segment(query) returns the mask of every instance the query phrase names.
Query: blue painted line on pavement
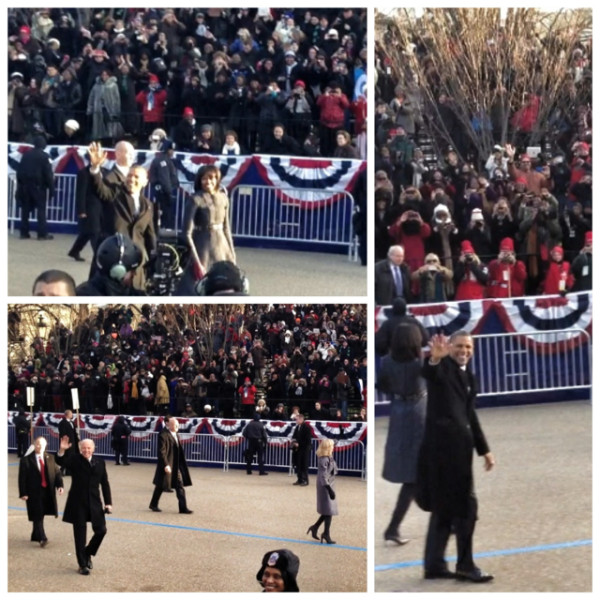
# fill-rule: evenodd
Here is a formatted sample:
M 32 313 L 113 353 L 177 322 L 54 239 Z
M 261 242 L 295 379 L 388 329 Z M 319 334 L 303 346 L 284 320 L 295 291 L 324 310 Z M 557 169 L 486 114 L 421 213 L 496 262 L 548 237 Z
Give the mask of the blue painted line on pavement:
M 173 524 L 119 518 L 115 517 L 106 517 L 107 521 L 118 522 L 138 525 L 142 525 L 190 531 L 249 538 L 269 540 L 273 541 L 321 546 L 326 546 L 330 548 L 366 552 L 367 548 L 338 544 L 333 545 L 325 544 L 320 544 L 319 542 L 263 535 L 212 529 L 206 528 Z M 22 511 L 26 511 L 25 507 L 8 506 L 9 510 Z M 62 515 L 61 511 L 58 515 Z
M 534 546 L 491 551 L 481 552 L 474 555 L 475 558 L 481 558 L 512 555 L 548 551 L 576 547 L 587 546 L 592 545 L 592 539 L 588 540 L 580 540 L 576 541 L 552 544 Z M 422 566 L 423 564 L 422 560 L 416 560 L 397 563 L 378 565 L 375 566 L 375 571 L 382 571 L 400 569 L 409 567 Z M 446 557 L 450 561 L 455 561 L 457 556 Z

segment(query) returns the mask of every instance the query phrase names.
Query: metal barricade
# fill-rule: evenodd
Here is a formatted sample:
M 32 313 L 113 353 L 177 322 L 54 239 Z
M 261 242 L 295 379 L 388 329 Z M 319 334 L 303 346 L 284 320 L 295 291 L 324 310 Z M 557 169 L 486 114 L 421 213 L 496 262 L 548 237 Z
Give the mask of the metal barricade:
M 474 336 L 475 350 L 473 360 L 473 368 L 477 376 L 480 390 L 477 395 L 483 396 L 510 393 L 517 394 L 548 391 L 591 389 L 592 373 L 590 336 L 584 329 L 568 329 L 539 332 L 492 334 Z
M 215 434 L 181 434 L 181 444 L 189 464 L 196 466 L 221 466 L 224 471 L 228 471 L 231 464 L 240 467 L 246 465 L 245 454 L 246 442 L 242 435 L 226 436 Z M 334 450 L 334 456 L 340 473 L 359 473 L 362 480 L 366 480 L 366 452 L 363 442 L 357 442 L 349 446 L 338 445 Z M 292 463 L 291 438 L 272 437 L 268 439 L 265 457 L 265 466 L 272 469 L 276 468 L 286 470 L 291 477 L 294 472 Z M 141 435 L 132 434 L 129 439 L 128 458 L 152 462 L 156 461 L 158 433 L 154 432 Z M 104 457 L 111 457 L 115 454 L 111 447 L 111 434 L 104 432 L 93 435 L 87 430 L 81 429 L 81 439 L 92 439 L 95 444 L 95 454 Z M 34 438 L 44 436 L 48 442 L 47 451 L 53 453 L 58 450 L 59 440 L 56 431 L 48 427 L 34 427 Z M 316 452 L 320 439 L 313 439 L 312 444 L 309 471 L 316 473 L 318 462 Z M 14 426 L 8 425 L 8 450 L 16 449 L 16 435 Z
M 347 192 L 330 193 L 321 189 L 297 189 L 255 185 L 242 185 L 234 188 L 230 195 L 230 218 L 232 233 L 236 238 L 271 240 L 294 242 L 315 243 L 347 247 L 349 258 L 356 256 L 356 238 L 353 234 L 351 221 L 354 208 L 354 198 Z

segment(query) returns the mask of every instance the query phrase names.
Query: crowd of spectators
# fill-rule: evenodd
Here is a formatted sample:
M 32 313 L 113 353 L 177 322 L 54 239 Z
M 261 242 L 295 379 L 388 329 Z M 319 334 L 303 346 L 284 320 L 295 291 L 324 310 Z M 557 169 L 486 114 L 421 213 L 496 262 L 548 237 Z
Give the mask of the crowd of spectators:
M 182 319 L 164 311 L 161 306 L 143 305 L 139 311 L 126 306 L 99 308 L 97 314 L 73 330 L 59 325 L 47 339 L 36 338 L 31 345 L 31 356 L 9 367 L 8 386 L 9 410 L 26 410 L 27 387 L 34 387 L 34 412 L 60 412 L 72 408 L 71 389 L 78 389 L 80 412 L 89 414 L 172 415 L 187 417 L 249 418 L 257 411 L 266 419 L 285 420 L 300 412 L 316 420 L 363 418 L 367 371 L 366 344 L 366 306 L 334 305 L 259 305 L 249 304 L 228 315 L 215 304 L 214 324 L 209 331 L 186 328 Z
M 394 78 L 385 45 L 378 45 L 375 132 L 376 145 L 375 174 L 375 218 L 376 304 L 389 304 L 399 295 L 411 302 L 437 302 L 446 300 L 561 293 L 591 289 L 592 215 L 591 40 L 580 42 L 573 52 L 570 63 L 570 102 L 554 111 L 539 145 L 532 136 L 542 90 L 531 90 L 521 107 L 509 116 L 507 139 L 501 139 L 502 127 L 493 127 L 495 147 L 489 156 L 479 156 L 466 146 L 464 132 L 450 98 L 440 91 L 436 115 L 442 115 L 449 136 L 441 151 L 427 153 L 418 145 L 423 139 L 431 143 L 441 128 L 430 128 L 432 116 L 420 95 L 410 92 Z M 497 114 L 472 116 L 494 125 Z M 428 61 L 426 51 L 418 59 Z M 529 149 L 538 145 L 540 152 Z
M 83 9 L 65 8 L 39 9 L 13 8 L 8 10 L 8 126 L 10 142 L 31 142 L 35 135 L 43 133 L 51 144 L 85 144 L 97 140 L 109 147 L 122 138 L 130 141 L 138 148 L 156 148 L 162 137 L 170 137 L 178 150 L 213 154 L 266 153 L 357 157 L 366 158 L 366 96 L 354 93 L 357 80 L 366 70 L 366 9 L 223 9 L 163 8 Z

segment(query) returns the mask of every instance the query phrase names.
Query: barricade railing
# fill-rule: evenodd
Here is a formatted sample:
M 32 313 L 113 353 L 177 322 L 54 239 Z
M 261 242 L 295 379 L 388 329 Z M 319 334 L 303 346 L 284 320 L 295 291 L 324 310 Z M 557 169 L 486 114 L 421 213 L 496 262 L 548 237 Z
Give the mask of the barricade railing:
M 235 239 L 256 239 L 329 245 L 347 248 L 349 260 L 358 261 L 358 239 L 352 228 L 352 215 L 354 211 L 354 198 L 347 192 L 332 193 L 316 189 L 275 188 L 268 186 L 252 186 L 246 185 L 236 187 L 231 191 L 230 214 L 232 234 Z M 75 227 L 78 222 L 76 203 L 76 174 L 55 174 L 55 193 L 47 202 L 47 220 L 49 224 L 57 224 Z M 8 177 L 8 218 L 10 231 L 13 235 L 21 217 L 21 210 L 16 201 L 16 175 L 12 172 Z M 192 185 L 178 187 L 175 196 L 175 233 L 182 231 L 186 199 L 193 193 Z M 143 192 L 154 202 L 154 194 L 150 185 Z M 37 211 L 29 218 L 32 223 L 37 221 Z
M 591 389 L 592 379 L 591 350 L 590 336 L 586 330 L 576 328 L 540 332 L 488 334 L 474 336 L 474 346 L 473 369 L 477 376 L 480 396 L 503 394 L 518 394 L 551 391 L 583 389 Z
M 347 192 L 332 193 L 321 189 L 297 189 L 258 185 L 239 185 L 231 190 L 230 217 L 232 233 L 236 238 L 241 238 L 325 244 L 346 247 L 350 260 L 357 260 L 357 244 L 351 223 L 354 210 L 354 200 L 351 194 Z
M 241 467 L 246 465 L 245 452 L 247 445 L 246 440 L 240 435 L 225 436 L 216 434 L 180 434 L 181 442 L 188 463 L 198 466 L 221 466 L 224 471 L 228 471 L 231 466 Z M 348 446 L 339 446 L 334 449 L 334 456 L 340 473 L 359 473 L 362 480 L 366 480 L 366 456 L 365 445 L 360 441 Z M 269 468 L 284 468 L 289 476 L 293 475 L 291 439 L 286 437 L 269 437 L 265 455 L 265 466 Z M 128 458 L 155 462 L 157 455 L 159 433 L 153 432 L 140 437 L 133 435 L 129 437 Z M 87 430 L 81 430 L 81 439 L 92 439 L 95 444 L 95 454 L 108 458 L 114 456 L 114 451 L 111 447 L 111 436 L 106 434 L 91 435 Z M 57 451 L 59 446 L 58 434 L 51 428 L 37 425 L 34 429 L 34 437 L 44 436 L 48 442 L 47 451 L 53 453 Z M 319 443 L 319 439 L 312 439 L 312 444 L 309 470 L 314 472 L 318 469 L 316 453 Z M 8 431 L 8 450 L 14 450 L 17 446 L 15 427 L 9 424 Z
M 471 364 L 478 381 L 478 397 L 511 394 L 519 394 L 587 389 L 591 391 L 592 377 L 591 337 L 585 329 L 571 328 L 537 332 L 529 331 L 525 333 L 516 332 L 478 335 L 473 336 L 474 344 L 474 353 Z M 374 403 L 381 405 L 390 404 L 387 395 L 379 393 Z

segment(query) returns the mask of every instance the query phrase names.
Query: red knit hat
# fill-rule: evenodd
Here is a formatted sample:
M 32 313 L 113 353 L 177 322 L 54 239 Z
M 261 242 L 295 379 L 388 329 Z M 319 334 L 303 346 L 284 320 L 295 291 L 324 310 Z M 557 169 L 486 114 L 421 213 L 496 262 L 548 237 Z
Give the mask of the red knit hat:
M 512 238 L 507 237 L 507 238 L 502 239 L 500 243 L 500 251 L 514 252 L 514 242 Z
M 468 240 L 464 240 L 461 244 L 461 251 L 464 253 L 473 253 L 475 252 L 473 247 L 470 241 Z
M 159 79 L 155 74 L 151 73 L 149 76 L 149 83 L 159 83 Z
M 192 108 L 190 107 L 185 107 L 183 111 L 183 116 L 194 116 L 194 112 Z
M 556 253 L 560 253 L 561 257 L 564 256 L 564 250 L 561 246 L 557 245 L 558 246 L 553 247 L 551 251 L 551 254 Z
M 306 86 L 305 82 L 301 80 L 297 80 L 294 85 L 296 87 L 300 87 L 305 88 Z
M 30 26 L 24 25 L 20 27 L 19 32 L 21 33 L 25 33 L 30 34 L 31 32 Z
M 592 231 L 587 231 L 585 234 L 585 245 L 592 244 Z

